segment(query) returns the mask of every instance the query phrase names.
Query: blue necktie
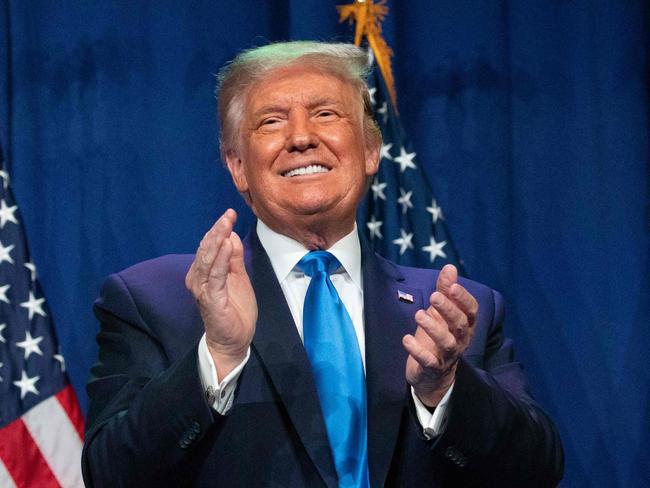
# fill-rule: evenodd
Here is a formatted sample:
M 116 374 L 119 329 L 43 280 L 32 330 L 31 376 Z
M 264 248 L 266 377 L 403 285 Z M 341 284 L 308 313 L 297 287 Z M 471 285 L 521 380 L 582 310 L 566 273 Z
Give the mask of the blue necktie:
M 329 277 L 341 265 L 335 256 L 325 251 L 311 251 L 300 260 L 298 266 L 311 280 L 305 296 L 303 316 L 305 349 L 310 360 L 331 447 L 340 487 L 368 488 L 369 484 L 367 453 L 367 420 L 365 378 L 359 346 L 352 321 Z

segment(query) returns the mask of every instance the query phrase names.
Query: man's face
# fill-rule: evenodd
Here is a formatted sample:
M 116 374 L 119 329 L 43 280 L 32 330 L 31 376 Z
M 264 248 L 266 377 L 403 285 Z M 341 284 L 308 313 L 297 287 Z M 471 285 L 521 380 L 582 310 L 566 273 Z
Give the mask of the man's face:
M 289 229 L 321 222 L 332 222 L 344 233 L 351 231 L 357 206 L 364 193 L 366 178 L 377 172 L 379 161 L 377 143 L 367 148 L 363 125 L 362 102 L 351 86 L 337 77 L 308 67 L 294 66 L 273 71 L 250 89 L 247 97 L 239 142 L 236 149 L 227 153 L 227 163 L 237 189 L 246 195 L 255 214 L 274 230 L 284 233 Z

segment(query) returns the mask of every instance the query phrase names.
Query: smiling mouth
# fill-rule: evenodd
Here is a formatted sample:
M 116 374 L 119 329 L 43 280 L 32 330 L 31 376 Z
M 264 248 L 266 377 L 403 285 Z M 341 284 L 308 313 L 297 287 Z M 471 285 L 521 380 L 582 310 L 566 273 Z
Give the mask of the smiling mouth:
M 292 177 L 296 176 L 309 175 L 321 173 L 326 173 L 330 171 L 330 169 L 322 165 L 315 164 L 293 169 L 289 171 L 282 173 L 282 177 Z

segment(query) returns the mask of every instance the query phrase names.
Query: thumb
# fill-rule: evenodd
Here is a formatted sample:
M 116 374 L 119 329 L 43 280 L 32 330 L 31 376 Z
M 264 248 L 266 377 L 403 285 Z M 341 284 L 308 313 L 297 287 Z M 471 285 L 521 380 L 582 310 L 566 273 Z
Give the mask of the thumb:
M 245 274 L 246 272 L 245 268 L 244 253 L 243 245 L 241 240 L 238 234 L 233 231 L 229 238 L 231 242 L 232 246 L 232 254 L 230 262 L 230 271 L 236 274 Z
M 439 274 L 436 285 L 436 290 L 446 295 L 450 294 L 450 289 L 453 284 L 457 282 L 458 278 L 458 274 L 457 270 L 455 266 L 451 264 L 446 264 L 442 269 Z

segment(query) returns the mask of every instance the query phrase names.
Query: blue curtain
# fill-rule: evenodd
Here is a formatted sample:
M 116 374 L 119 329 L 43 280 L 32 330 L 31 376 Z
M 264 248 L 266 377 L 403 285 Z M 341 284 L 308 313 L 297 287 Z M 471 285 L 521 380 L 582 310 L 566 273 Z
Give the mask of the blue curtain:
M 507 332 L 513 337 L 537 398 L 558 423 L 568 457 L 564 486 L 644 486 L 650 476 L 650 372 L 646 351 L 650 350 L 650 185 L 649 164 L 650 8 L 645 0 L 552 0 L 506 1 L 412 0 L 393 2 L 383 30 L 396 55 L 394 63 L 401 119 L 431 182 L 469 276 L 503 291 L 509 305 Z M 136 262 L 166 253 L 191 252 L 216 217 L 230 205 L 241 212 L 240 232 L 250 226 L 252 217 L 232 186 L 218 156 L 213 73 L 241 49 L 278 39 L 350 39 L 350 28 L 337 25 L 336 1 L 321 0 L 217 2 L 65 2 L 5 0 L 0 5 L 0 134 L 34 258 L 52 312 L 74 386 L 85 406 L 84 382 L 96 353 L 94 339 L 97 327 L 90 308 L 104 276 Z

